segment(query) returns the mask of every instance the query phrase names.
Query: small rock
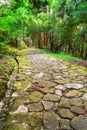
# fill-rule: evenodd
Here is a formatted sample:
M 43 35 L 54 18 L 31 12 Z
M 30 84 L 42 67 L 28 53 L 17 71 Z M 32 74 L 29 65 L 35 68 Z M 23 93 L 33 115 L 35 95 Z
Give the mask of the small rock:
M 42 103 L 44 107 L 45 110 L 51 110 L 53 108 L 54 104 L 53 102 L 43 101 L 42 102 Z
M 51 111 L 47 112 L 44 112 L 44 126 L 45 130 L 57 130 L 58 129 L 59 130 L 60 129 L 59 124 L 60 117 L 58 115 Z
M 35 79 L 39 78 L 38 79 L 42 78 L 44 73 L 42 73 L 44 72 L 40 73 L 36 75 L 35 75 L 34 79 Z
M 4 103 L 2 102 L 0 102 L 0 108 L 1 110 L 4 105 Z
M 30 101 L 33 102 L 37 102 L 41 100 L 43 96 L 40 92 L 34 91 L 36 92 L 32 92 L 30 95 Z
M 70 105 L 75 106 L 82 106 L 82 100 L 79 98 L 73 98 L 71 99 L 70 100 Z
M 79 90 L 82 92 L 87 93 L 87 88 L 85 87 Z
M 66 97 L 70 97 L 68 98 L 74 97 L 78 97 L 82 95 L 84 93 L 77 91 L 79 90 L 73 90 L 69 91 L 67 94 L 66 92 Z
M 49 88 L 47 87 L 43 87 L 45 88 L 40 88 L 40 90 L 44 93 L 48 93 L 49 92 Z
M 85 109 L 87 112 L 87 102 L 84 102 Z
M 61 129 L 66 130 L 71 130 L 70 123 L 71 122 L 67 119 L 61 119 L 60 121 L 60 125 Z
M 62 91 L 60 90 L 55 90 L 55 94 L 59 96 L 62 96 Z
M 83 85 L 81 84 L 74 83 L 70 83 L 65 85 L 67 86 L 65 87 L 75 89 L 79 89 L 83 88 Z
M 77 78 L 80 80 L 84 80 L 85 76 L 78 76 Z
M 53 94 L 55 91 L 55 89 L 54 88 L 50 88 L 49 93 Z
M 52 79 L 52 77 L 50 73 L 48 72 L 49 73 L 44 73 L 43 78 L 44 80 L 48 80 Z
M 38 86 L 43 87 L 50 87 L 48 88 L 56 86 L 56 83 L 55 83 L 51 81 L 49 81 L 43 80 L 39 82 L 38 85 Z
M 70 108 L 70 104 L 69 99 L 65 98 L 61 98 L 59 105 L 60 107 L 65 108 Z
M 61 76 L 55 76 L 54 79 L 61 79 L 63 77 Z
M 55 89 L 62 90 L 66 90 L 66 87 L 62 85 L 59 85 L 55 87 Z
M 59 110 L 58 109 L 58 113 L 62 118 L 66 118 L 71 119 L 74 117 L 73 113 L 69 112 L 71 111 L 67 109 L 63 109 L 63 108 Z
M 52 94 L 48 94 L 50 93 L 46 94 L 44 97 L 44 100 L 49 101 L 59 101 L 60 100 L 60 96 L 59 96 Z
M 63 79 L 54 80 L 55 83 L 60 84 L 65 84 L 69 83 L 69 79 L 65 79 L 67 78 Z
M 83 114 L 85 111 L 81 108 L 77 106 L 73 106 L 71 109 L 71 111 L 76 113 L 79 114 Z
M 23 123 L 22 124 L 24 129 L 27 129 L 28 125 L 29 124 Z
M 84 85 L 87 89 L 87 83 L 86 83 Z
M 18 97 L 19 96 L 17 92 L 14 92 L 12 95 L 12 97 Z
M 39 112 L 43 110 L 43 107 L 41 103 L 35 103 L 28 105 L 28 110 L 31 112 Z
M 71 126 L 76 130 L 87 130 L 87 117 L 81 116 L 77 117 L 75 117 L 71 122 Z
M 87 100 L 87 93 L 85 93 L 82 97 L 83 100 Z

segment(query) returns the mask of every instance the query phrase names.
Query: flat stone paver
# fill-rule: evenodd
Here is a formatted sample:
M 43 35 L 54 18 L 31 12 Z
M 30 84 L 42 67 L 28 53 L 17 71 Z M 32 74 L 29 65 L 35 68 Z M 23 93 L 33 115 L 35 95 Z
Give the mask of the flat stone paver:
M 30 49 L 30 50 L 23 54 L 17 57 L 19 64 L 19 72 L 18 72 L 16 81 L 14 85 L 14 90 L 15 90 L 12 95 L 11 101 L 9 105 L 10 106 L 9 110 L 9 114 L 7 118 L 7 125 L 6 130 L 59 130 L 87 130 L 87 69 L 81 67 L 73 64 L 68 63 L 68 61 L 58 59 L 48 56 L 45 54 L 40 53 L 38 50 L 34 49 Z

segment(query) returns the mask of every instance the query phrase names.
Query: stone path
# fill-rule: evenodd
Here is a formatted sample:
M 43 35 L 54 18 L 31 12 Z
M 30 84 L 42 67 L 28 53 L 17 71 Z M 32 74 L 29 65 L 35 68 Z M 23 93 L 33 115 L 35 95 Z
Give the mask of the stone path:
M 14 91 L 12 95 L 12 98 L 10 102 L 10 106 L 9 115 L 7 119 L 7 125 L 6 130 L 87 130 L 87 70 L 84 68 L 77 66 L 73 64 L 70 64 L 66 61 L 59 60 L 40 53 L 36 50 L 30 50 L 26 53 L 17 57 L 19 64 L 19 71 L 14 87 Z

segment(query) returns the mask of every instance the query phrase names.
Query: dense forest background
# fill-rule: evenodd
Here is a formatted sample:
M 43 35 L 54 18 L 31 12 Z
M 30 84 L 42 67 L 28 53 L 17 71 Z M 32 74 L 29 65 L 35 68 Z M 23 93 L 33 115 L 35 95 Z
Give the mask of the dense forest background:
M 12 51 L 8 49 L 10 46 L 21 49 L 26 47 L 25 44 L 29 46 L 31 44 L 32 44 L 39 48 L 44 48 L 49 49 L 54 52 L 66 52 L 74 55 L 75 56 L 80 57 L 84 59 L 87 59 L 87 1 L 85 0 L 6 0 L 8 1 L 0 0 L 0 51 L 0 57 L 2 58 L 4 54 L 10 53 Z

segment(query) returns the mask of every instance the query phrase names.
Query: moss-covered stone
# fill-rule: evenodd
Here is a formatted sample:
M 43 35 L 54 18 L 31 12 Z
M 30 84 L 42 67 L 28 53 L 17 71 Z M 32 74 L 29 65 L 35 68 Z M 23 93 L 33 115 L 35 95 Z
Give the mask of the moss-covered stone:
M 62 130 L 71 130 L 70 124 L 70 120 L 66 119 L 61 119 L 60 122 L 60 126 Z
M 49 80 L 53 77 L 48 73 L 44 73 L 43 77 L 45 80 Z
M 71 123 L 71 126 L 76 130 L 87 130 L 87 117 L 83 116 L 79 116 L 79 117 L 74 118 Z
M 10 109 L 11 111 L 15 111 L 19 106 L 20 105 L 21 105 L 26 101 L 22 98 L 19 98 L 15 99 L 15 100 L 12 105 L 11 103 L 10 105 Z
M 70 82 L 69 79 L 60 79 L 58 80 L 54 80 L 55 83 L 60 84 L 66 84 Z
M 43 110 L 43 107 L 41 103 L 35 103 L 28 105 L 28 108 L 29 112 L 38 112 Z
M 32 92 L 30 95 L 30 101 L 35 102 L 37 102 L 41 100 L 43 96 L 40 92 L 34 91 L 36 92 Z
M 70 98 L 73 97 L 78 97 L 82 95 L 84 93 L 77 91 L 79 90 L 73 90 L 69 91 L 67 94 L 66 92 L 66 97 Z
M 45 95 L 43 99 L 46 101 L 55 101 L 53 102 L 57 101 L 56 102 L 60 100 L 60 96 L 59 96 L 53 94 L 49 94 L 49 93 Z
M 29 82 L 26 78 L 25 82 L 23 79 L 23 81 L 19 81 L 15 82 L 14 87 L 17 91 L 19 91 L 23 90 L 28 86 Z
M 84 102 L 85 110 L 87 113 L 87 102 Z
M 56 86 L 56 83 L 55 83 L 51 81 L 49 81 L 43 80 L 39 82 L 38 85 L 38 86 L 43 87 L 52 87 Z
M 79 98 L 73 98 L 69 100 L 71 101 L 70 102 L 71 106 L 82 106 L 82 100 Z
M 59 113 L 60 117 L 65 118 L 72 119 L 74 116 L 72 112 L 69 111 L 71 110 L 65 109 L 61 108 L 63 109 L 58 110 L 58 115 Z
M 51 111 L 47 112 L 44 112 L 44 124 L 45 130 L 53 130 L 60 129 L 59 125 L 59 121 L 60 119 L 58 115 Z
M 85 112 L 83 108 L 82 110 L 82 108 L 77 106 L 73 106 L 71 109 L 71 111 L 76 113 L 79 114 L 83 114 Z
M 65 98 L 61 98 L 59 105 L 60 107 L 65 108 L 70 108 L 70 104 L 69 99 Z

